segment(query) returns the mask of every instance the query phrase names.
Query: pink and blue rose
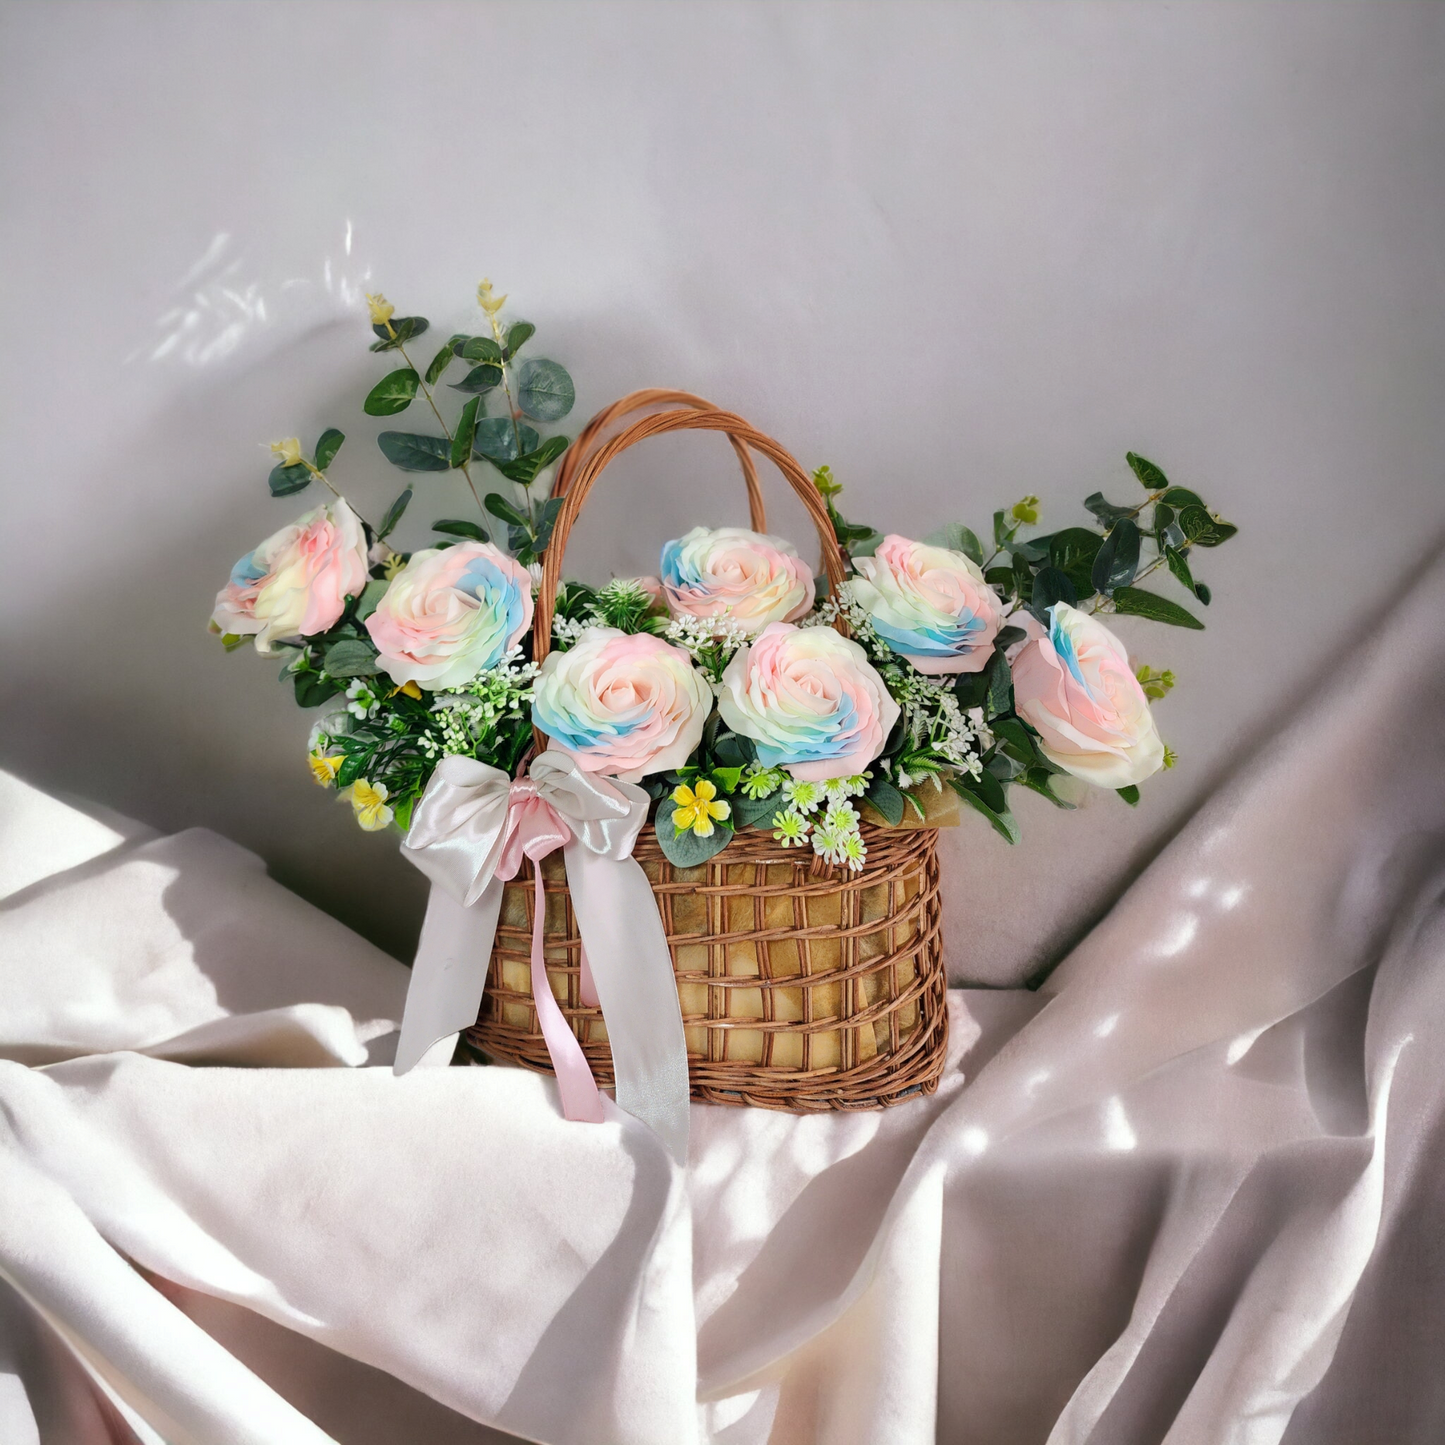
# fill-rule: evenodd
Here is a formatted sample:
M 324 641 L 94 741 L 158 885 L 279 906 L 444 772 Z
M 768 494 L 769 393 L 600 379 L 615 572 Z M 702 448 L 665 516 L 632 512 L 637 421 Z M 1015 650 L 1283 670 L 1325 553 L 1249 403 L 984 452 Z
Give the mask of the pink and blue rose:
M 881 754 L 900 710 L 860 645 L 826 627 L 799 628 L 787 623 L 772 623 L 735 655 L 724 672 L 717 708 L 728 728 L 753 740 L 759 760 L 768 767 L 784 767 L 800 781 L 820 781 L 859 774 Z
M 399 684 L 414 683 L 431 691 L 462 687 L 480 673 L 496 667 L 517 644 L 532 622 L 533 608 L 529 571 L 490 543 L 465 542 L 456 546 L 418 551 L 396 575 L 366 625 L 379 654 L 379 664 Z
M 1011 665 L 1017 713 L 1039 733 L 1041 749 L 1050 760 L 1069 773 L 1099 787 L 1116 789 L 1138 784 L 1162 767 L 1165 753 L 1147 699 L 1129 663 L 1124 644 L 1097 619 L 1061 602 L 1051 608 L 1047 634 L 1029 617 L 1025 624 L 1030 636 L 1013 654 Z
M 739 528 L 708 529 L 700 526 L 663 546 L 659 578 L 672 616 L 732 622 L 747 636 L 754 636 L 770 623 L 800 618 L 812 608 L 815 593 L 811 571 L 786 539 Z
M 612 775 L 633 783 L 650 774 L 681 768 L 698 745 L 713 701 L 711 689 L 686 652 L 649 633 L 629 634 L 599 625 L 586 630 L 570 650 L 549 653 L 534 683 L 533 722 L 557 744 L 573 753 L 584 771 Z
M 871 556 L 854 559 L 853 599 L 868 615 L 875 632 L 892 649 L 926 674 L 941 675 L 980 671 L 987 664 L 1003 620 L 1002 607 L 992 588 L 985 581 L 981 570 L 967 555 L 889 534 Z
M 211 623 L 223 633 L 240 636 L 254 635 L 257 651 L 270 654 L 275 642 L 298 642 L 301 638 L 325 632 L 342 617 L 348 597 L 360 595 L 368 580 L 367 545 L 362 522 L 343 499 L 339 499 L 309 512 L 274 534 L 236 563 L 228 583 L 217 596 Z

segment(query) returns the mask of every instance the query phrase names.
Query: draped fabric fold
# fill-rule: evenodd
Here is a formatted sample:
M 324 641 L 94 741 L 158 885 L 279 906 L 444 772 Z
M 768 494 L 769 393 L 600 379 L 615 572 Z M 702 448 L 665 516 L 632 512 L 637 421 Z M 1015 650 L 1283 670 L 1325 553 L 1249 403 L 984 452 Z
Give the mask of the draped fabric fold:
M 669 950 L 649 882 L 631 852 L 647 816 L 649 796 L 635 785 L 585 774 L 570 753 L 554 747 L 534 758 L 527 777 L 513 781 L 504 772 L 469 757 L 443 758 L 419 802 L 402 852 L 433 884 L 410 983 L 395 1064 L 398 1076 L 413 1068 L 435 1042 L 474 1023 L 482 998 L 506 880 L 516 877 L 524 855 L 535 864 L 537 893 L 531 955 L 533 996 L 569 1120 L 601 1121 L 601 1105 L 584 1054 L 550 989 L 544 955 L 545 897 L 539 861 L 560 847 L 583 943 L 581 991 L 584 1001 L 601 1003 L 615 1066 L 617 1104 L 655 1129 L 679 1164 L 687 1160 L 688 1082 L 685 1038 Z

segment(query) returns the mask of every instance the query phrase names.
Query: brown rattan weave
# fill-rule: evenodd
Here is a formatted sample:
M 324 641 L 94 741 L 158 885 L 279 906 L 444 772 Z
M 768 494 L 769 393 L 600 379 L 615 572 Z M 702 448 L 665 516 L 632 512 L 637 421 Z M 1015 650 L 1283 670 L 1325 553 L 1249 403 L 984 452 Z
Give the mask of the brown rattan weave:
M 861 873 L 823 866 L 809 850 L 785 849 L 767 831 L 743 830 L 722 852 L 698 868 L 678 869 L 667 860 L 650 828 L 643 830 L 633 852 L 652 884 L 673 960 L 686 1035 L 693 1097 L 801 1112 L 879 1108 L 937 1088 L 947 1043 L 946 981 L 941 951 L 935 828 L 881 828 L 863 823 L 868 858 Z M 793 458 L 773 440 L 689 393 L 635 393 L 597 415 L 579 437 L 553 488 L 565 500 L 546 559 L 534 633 L 535 656 L 545 657 L 550 643 L 551 609 L 567 537 L 593 483 L 614 456 L 644 437 L 675 430 L 712 430 L 726 433 L 742 463 L 754 529 L 766 526 L 750 449 L 775 461 L 819 529 L 824 572 L 835 587 L 843 578 L 843 562 L 819 494 Z M 507 885 L 481 1013 L 469 1039 L 491 1057 L 543 1071 L 551 1070 L 529 985 L 535 880 L 529 870 Z M 615 1081 L 603 1014 L 580 1000 L 580 942 L 560 853 L 541 862 L 546 899 L 545 954 L 551 987 L 601 1086 Z M 599 439 L 609 424 L 659 403 L 681 409 L 643 416 L 606 440 Z

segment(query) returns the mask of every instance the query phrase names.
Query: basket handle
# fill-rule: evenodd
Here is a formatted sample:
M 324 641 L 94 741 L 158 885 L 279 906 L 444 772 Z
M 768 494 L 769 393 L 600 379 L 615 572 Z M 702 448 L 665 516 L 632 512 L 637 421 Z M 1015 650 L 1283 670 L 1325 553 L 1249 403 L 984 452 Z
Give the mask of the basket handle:
M 593 450 L 568 478 L 569 483 L 545 556 L 534 618 L 533 659 L 540 664 L 548 656 L 555 602 L 567 540 L 594 483 L 614 458 L 636 443 L 651 436 L 686 430 L 720 431 L 728 435 L 735 445 L 754 450 L 774 461 L 814 522 L 821 545 L 823 570 L 834 592 L 844 582 L 847 570 L 823 499 L 797 461 L 781 445 L 734 414 L 718 410 L 680 409 L 652 414 L 638 419 Z
M 647 388 L 632 392 L 597 413 L 586 425 L 565 454 L 556 470 L 550 495 L 555 498 L 566 495 L 583 460 L 590 457 L 600 447 L 599 434 L 616 422 L 635 412 L 658 406 L 685 406 L 703 410 L 720 410 L 715 405 L 690 392 L 660 388 Z M 754 461 L 747 447 L 736 438 L 728 437 L 740 462 L 748 497 L 751 530 L 763 533 L 767 531 L 766 513 Z

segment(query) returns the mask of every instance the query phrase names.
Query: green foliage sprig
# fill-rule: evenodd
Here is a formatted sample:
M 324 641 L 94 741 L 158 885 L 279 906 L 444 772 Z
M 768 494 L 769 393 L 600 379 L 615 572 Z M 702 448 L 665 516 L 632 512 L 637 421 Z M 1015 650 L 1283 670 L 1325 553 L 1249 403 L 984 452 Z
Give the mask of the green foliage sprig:
M 1136 584 L 1163 569 L 1194 603 L 1209 606 L 1211 589 L 1194 577 L 1191 562 L 1195 548 L 1213 549 L 1236 535 L 1237 528 L 1210 510 L 1197 492 L 1171 484 L 1159 465 L 1131 451 L 1125 461 L 1148 495 L 1133 507 L 1111 503 L 1096 491 L 1082 504 L 1097 522 L 1025 538 L 1023 531 L 1039 522 L 1039 498 L 1027 495 L 1011 508 L 992 514 L 992 549 L 986 553 L 975 531 L 957 522 L 929 534 L 923 541 L 968 555 L 1004 604 L 1006 618 L 1025 611 L 1047 629 L 1050 608 L 1059 601 L 1092 613 L 1134 615 L 1180 627 L 1202 629 L 1204 624 L 1186 605 Z M 1008 787 L 1018 783 L 1065 809 L 1076 805 L 1056 788 L 1063 771 L 1043 754 L 1037 733 L 1015 710 L 1008 650 L 1026 636 L 1018 625 L 1005 625 L 995 638 L 993 653 L 984 669 L 947 680 L 922 677 L 877 638 L 865 613 L 850 604 L 845 583 L 844 595 L 825 604 L 821 614 L 827 620 L 842 613 L 905 711 L 874 771 L 905 789 L 926 776 L 944 781 L 1012 843 L 1020 834 L 1008 803 Z M 835 500 L 843 489 L 826 466 L 814 473 L 814 482 L 827 505 L 839 542 L 854 556 L 870 555 L 880 539 L 875 528 L 843 519 Z M 976 720 L 990 735 L 976 771 L 951 757 L 957 748 L 939 747 L 957 713 Z M 1174 675 L 1143 666 L 1138 678 L 1148 697 L 1163 698 L 1174 684 Z M 1117 790 L 1126 803 L 1138 803 L 1137 786 Z M 1166 748 L 1165 767 L 1173 766 L 1174 754 Z

